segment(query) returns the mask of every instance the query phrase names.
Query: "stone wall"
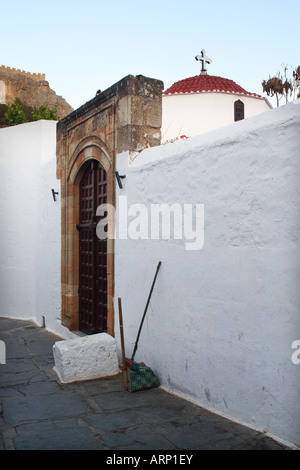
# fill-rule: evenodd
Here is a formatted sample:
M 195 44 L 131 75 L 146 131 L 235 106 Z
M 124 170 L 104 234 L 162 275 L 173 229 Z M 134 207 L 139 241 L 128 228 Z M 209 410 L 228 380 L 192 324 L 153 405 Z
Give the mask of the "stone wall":
M 18 75 L 24 77 L 30 78 L 33 80 L 37 81 L 37 82 L 45 80 L 45 74 L 35 73 L 28 72 L 23 70 L 13 68 L 5 66 L 1 65 L 3 66 L 0 66 L 0 73 L 4 73 L 7 76 L 13 79 L 14 78 Z
M 57 95 L 50 87 L 48 82 L 46 79 L 45 74 L 38 74 L 27 72 L 21 70 L 3 66 L 0 66 L 0 103 L 5 104 L 12 103 L 16 97 L 20 98 L 23 103 L 34 108 L 38 108 L 45 103 L 51 108 L 57 107 L 58 115 L 62 118 L 72 112 L 73 108 L 62 97 Z

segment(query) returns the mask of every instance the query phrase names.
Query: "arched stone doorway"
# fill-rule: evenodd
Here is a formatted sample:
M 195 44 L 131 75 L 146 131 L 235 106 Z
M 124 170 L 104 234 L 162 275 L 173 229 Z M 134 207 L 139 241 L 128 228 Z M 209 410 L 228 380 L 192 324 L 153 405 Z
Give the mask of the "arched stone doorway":
M 115 207 L 115 175 L 117 158 L 128 158 L 127 152 L 131 153 L 160 144 L 161 134 L 161 107 L 163 82 L 138 75 L 136 77 L 129 75 L 110 87 L 58 122 L 57 127 L 57 178 L 61 180 L 61 219 L 62 223 L 61 270 L 61 324 L 71 330 L 77 330 L 84 327 L 80 326 L 80 253 L 79 248 L 80 238 L 77 226 L 80 222 L 80 183 L 91 161 L 95 161 L 105 169 L 107 181 L 107 203 Z M 106 250 L 107 298 L 107 319 L 106 332 L 114 337 L 114 240 L 108 237 Z M 125 156 L 121 156 L 125 151 Z

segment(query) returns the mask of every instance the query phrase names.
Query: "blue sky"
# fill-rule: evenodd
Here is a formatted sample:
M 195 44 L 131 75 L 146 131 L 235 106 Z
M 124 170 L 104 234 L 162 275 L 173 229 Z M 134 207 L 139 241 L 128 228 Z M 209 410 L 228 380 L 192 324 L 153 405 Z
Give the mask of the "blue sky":
M 94 97 L 98 89 L 104 90 L 125 76 L 139 74 L 163 80 L 166 88 L 178 80 L 200 74 L 201 64 L 194 59 L 204 48 L 207 52 L 207 56 L 212 59 L 212 64 L 208 66 L 208 73 L 232 79 L 248 91 L 262 94 L 261 81 L 282 70 L 282 64 L 286 64 L 290 69 L 300 64 L 300 0 L 289 2 L 262 0 L 206 0 L 153 0 L 149 1 L 135 0 L 73 0 L 15 1 L 1 4 L 1 57 L 0 64 L 37 73 L 45 73 L 51 87 L 57 94 L 63 96 L 75 109 Z

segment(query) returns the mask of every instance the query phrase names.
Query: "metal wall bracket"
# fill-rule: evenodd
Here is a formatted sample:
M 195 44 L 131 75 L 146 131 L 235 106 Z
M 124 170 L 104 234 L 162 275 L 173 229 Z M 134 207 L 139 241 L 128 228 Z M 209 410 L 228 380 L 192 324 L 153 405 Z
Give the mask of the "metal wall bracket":
M 117 170 L 115 173 L 119 188 L 122 189 L 123 187 L 123 185 L 121 179 L 127 178 L 126 177 L 126 175 L 119 175 L 119 173 Z
M 58 200 L 56 199 L 56 195 L 60 194 L 53 189 L 51 190 L 52 192 L 53 199 L 54 201 Z

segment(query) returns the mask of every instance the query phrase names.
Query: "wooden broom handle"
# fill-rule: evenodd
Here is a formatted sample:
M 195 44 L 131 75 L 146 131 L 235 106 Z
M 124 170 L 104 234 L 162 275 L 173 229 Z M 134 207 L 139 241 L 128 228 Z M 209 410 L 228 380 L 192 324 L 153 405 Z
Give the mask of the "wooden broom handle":
M 122 359 L 123 364 L 123 368 L 125 368 L 125 346 L 124 339 L 123 324 L 122 311 L 121 298 L 118 298 L 119 312 L 120 331 L 121 341 Z

